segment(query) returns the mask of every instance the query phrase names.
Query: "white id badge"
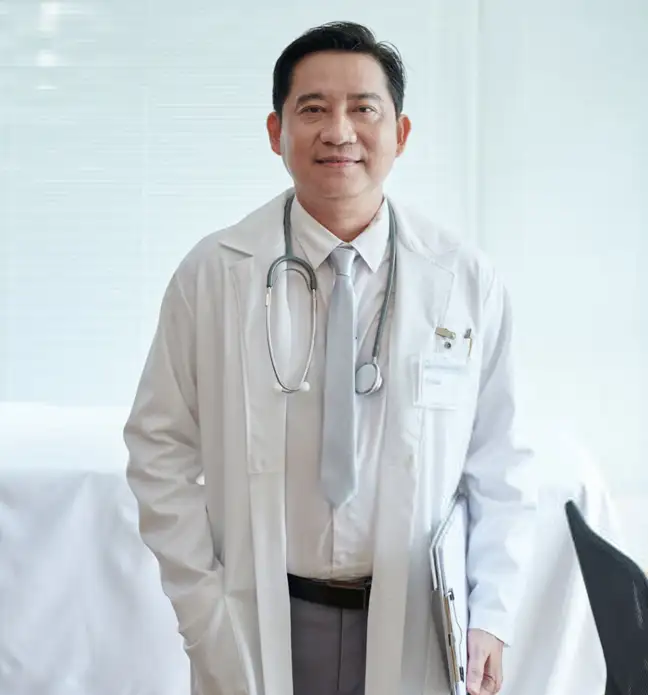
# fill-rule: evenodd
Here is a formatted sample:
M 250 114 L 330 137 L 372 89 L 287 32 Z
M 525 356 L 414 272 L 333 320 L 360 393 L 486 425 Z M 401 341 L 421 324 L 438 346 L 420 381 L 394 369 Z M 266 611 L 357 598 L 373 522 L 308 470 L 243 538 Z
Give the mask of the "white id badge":
M 466 365 L 465 359 L 444 353 L 428 353 L 420 356 L 418 366 L 418 389 L 416 405 L 424 408 L 448 410 L 455 410 L 458 406 L 461 380 L 464 376 Z

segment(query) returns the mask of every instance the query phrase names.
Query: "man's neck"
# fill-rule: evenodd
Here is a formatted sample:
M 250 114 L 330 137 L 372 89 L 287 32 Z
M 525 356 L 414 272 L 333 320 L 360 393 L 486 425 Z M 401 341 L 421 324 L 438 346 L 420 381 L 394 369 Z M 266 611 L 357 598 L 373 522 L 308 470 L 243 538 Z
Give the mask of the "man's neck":
M 377 190 L 359 198 L 335 199 L 311 199 L 297 191 L 297 197 L 304 210 L 323 226 L 344 242 L 350 242 L 366 229 L 375 217 L 383 202 L 383 194 L 381 190 Z

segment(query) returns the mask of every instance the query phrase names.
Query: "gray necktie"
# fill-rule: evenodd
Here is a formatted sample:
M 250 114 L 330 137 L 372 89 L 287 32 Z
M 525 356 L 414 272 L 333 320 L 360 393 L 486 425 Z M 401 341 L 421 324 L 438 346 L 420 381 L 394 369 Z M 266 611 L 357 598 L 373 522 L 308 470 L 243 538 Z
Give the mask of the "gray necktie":
M 323 435 L 320 476 L 324 492 L 333 506 L 338 507 L 352 497 L 357 487 L 355 424 L 356 307 L 351 271 L 357 252 L 353 247 L 339 246 L 328 256 L 336 274 L 328 315 L 326 341 L 326 353 L 324 397 Z

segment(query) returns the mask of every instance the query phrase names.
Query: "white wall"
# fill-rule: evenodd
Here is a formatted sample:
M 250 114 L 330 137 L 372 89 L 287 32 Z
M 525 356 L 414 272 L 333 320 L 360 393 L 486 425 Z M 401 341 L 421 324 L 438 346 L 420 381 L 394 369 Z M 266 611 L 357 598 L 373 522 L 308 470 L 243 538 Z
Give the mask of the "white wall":
M 290 184 L 279 158 L 269 151 L 264 120 L 271 109 L 272 67 L 283 47 L 309 26 L 341 18 L 362 21 L 400 48 L 411 77 L 405 104 L 415 124 L 410 147 L 390 179 L 391 190 L 413 200 L 432 199 L 439 222 L 470 235 L 473 186 L 472 141 L 464 136 L 472 121 L 474 4 L 470 0 L 371 4 L 338 0 L 314 6 L 295 0 L 275 4 L 244 0 L 238 2 L 111 0 L 82 3 L 29 0 L 9 0 L 0 6 L 0 236 L 0 400 L 77 405 L 129 404 L 150 342 L 164 285 L 180 259 L 199 238 L 234 221 Z
M 482 1 L 480 55 L 479 204 L 480 242 L 499 264 L 510 288 L 516 315 L 521 394 L 529 413 L 574 434 L 595 457 L 618 500 L 637 550 L 648 565 L 648 518 L 638 498 L 648 492 L 648 367 L 648 280 L 645 267 L 648 260 L 648 4 L 643 0 L 546 0 L 542 3 L 516 0 Z

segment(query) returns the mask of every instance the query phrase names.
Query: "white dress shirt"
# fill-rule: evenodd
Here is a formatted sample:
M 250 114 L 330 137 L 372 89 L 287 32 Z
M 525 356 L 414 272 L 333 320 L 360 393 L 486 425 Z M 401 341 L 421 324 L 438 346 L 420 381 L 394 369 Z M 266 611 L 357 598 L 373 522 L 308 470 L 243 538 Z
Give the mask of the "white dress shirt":
M 294 254 L 307 260 L 315 270 L 318 282 L 318 303 L 316 341 L 308 379 L 310 391 L 288 396 L 287 427 L 287 466 L 286 487 L 288 572 L 299 576 L 323 579 L 346 579 L 372 575 L 375 501 L 377 496 L 378 467 L 385 422 L 385 386 L 375 394 L 356 397 L 358 491 L 355 497 L 337 509 L 332 508 L 323 493 L 319 477 L 323 414 L 323 390 L 327 310 L 334 282 L 334 273 L 327 260 L 330 253 L 341 241 L 309 215 L 295 198 L 291 214 Z M 371 224 L 351 243 L 359 253 L 354 263 L 353 281 L 357 305 L 358 327 L 358 364 L 370 361 L 388 276 L 389 260 L 388 236 L 389 214 L 385 201 Z M 310 338 L 310 298 L 303 281 L 296 273 L 286 273 L 292 330 L 291 361 L 303 365 Z M 389 332 L 386 326 L 380 348 L 379 364 L 384 374 L 387 366 Z

